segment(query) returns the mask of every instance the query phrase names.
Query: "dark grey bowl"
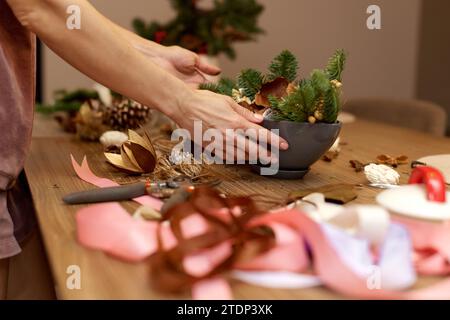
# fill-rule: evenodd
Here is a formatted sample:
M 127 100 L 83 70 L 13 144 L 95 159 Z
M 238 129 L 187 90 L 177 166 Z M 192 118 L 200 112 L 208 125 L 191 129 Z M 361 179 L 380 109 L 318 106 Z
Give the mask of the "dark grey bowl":
M 310 166 L 316 162 L 328 151 L 338 138 L 342 125 L 341 123 L 332 124 L 320 123 L 313 124 L 307 123 L 300 123 L 288 121 L 277 121 L 266 119 L 263 123 L 264 127 L 270 130 L 275 129 L 279 129 L 279 135 L 287 141 L 290 147 L 287 151 L 280 151 L 279 163 L 280 173 L 272 177 L 299 179 L 303 177 L 309 170 Z

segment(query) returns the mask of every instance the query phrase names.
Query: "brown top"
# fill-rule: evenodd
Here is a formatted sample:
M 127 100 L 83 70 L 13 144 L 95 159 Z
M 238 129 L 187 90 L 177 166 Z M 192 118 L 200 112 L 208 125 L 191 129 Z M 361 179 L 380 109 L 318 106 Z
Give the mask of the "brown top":
M 22 170 L 31 138 L 35 92 L 35 36 L 23 27 L 16 18 L 5 0 L 0 0 L 0 134 L 0 259 L 9 257 L 19 253 L 20 249 L 14 233 L 20 238 L 27 227 L 30 213 L 25 207 L 30 205 L 29 199 L 23 198 L 21 192 L 19 203 L 17 199 L 17 191 L 21 184 L 16 182 L 19 175 Z M 16 199 L 14 203 L 10 199 Z

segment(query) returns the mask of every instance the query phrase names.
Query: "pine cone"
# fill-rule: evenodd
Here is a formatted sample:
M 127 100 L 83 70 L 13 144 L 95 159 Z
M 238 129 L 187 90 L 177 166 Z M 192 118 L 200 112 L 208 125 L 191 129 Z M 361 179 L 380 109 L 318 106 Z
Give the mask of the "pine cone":
M 145 124 L 149 121 L 151 110 L 150 108 L 139 103 L 129 99 L 124 98 L 114 102 L 112 106 L 106 106 L 105 108 L 104 119 L 105 123 L 113 129 L 121 131 L 131 129 L 136 129 Z

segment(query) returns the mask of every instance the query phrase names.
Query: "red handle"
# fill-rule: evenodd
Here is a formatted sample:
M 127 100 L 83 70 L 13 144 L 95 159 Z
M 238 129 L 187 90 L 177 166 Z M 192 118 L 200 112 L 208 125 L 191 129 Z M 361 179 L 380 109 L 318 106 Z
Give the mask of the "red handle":
M 425 184 L 427 192 L 427 197 L 429 201 L 445 203 L 446 201 L 446 187 L 445 180 L 441 172 L 434 168 L 430 167 L 422 166 L 424 167 L 418 167 L 414 169 L 409 180 L 409 184 Z

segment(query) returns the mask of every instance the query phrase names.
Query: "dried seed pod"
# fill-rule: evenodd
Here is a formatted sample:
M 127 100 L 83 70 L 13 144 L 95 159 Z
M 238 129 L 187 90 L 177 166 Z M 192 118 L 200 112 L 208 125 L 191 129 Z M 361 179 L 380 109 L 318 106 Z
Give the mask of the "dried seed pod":
M 109 153 L 104 153 L 109 163 L 124 172 L 134 174 L 146 174 L 151 173 L 155 170 L 157 162 L 158 161 L 156 152 L 150 139 L 149 135 L 146 132 L 143 137 L 131 130 L 129 130 L 128 140 L 122 146 L 120 155 Z
M 105 107 L 104 118 L 104 122 L 114 129 L 119 130 L 136 129 L 145 124 L 149 121 L 151 110 L 150 108 L 130 99 L 123 99 L 117 102 L 116 101 L 111 105 Z

